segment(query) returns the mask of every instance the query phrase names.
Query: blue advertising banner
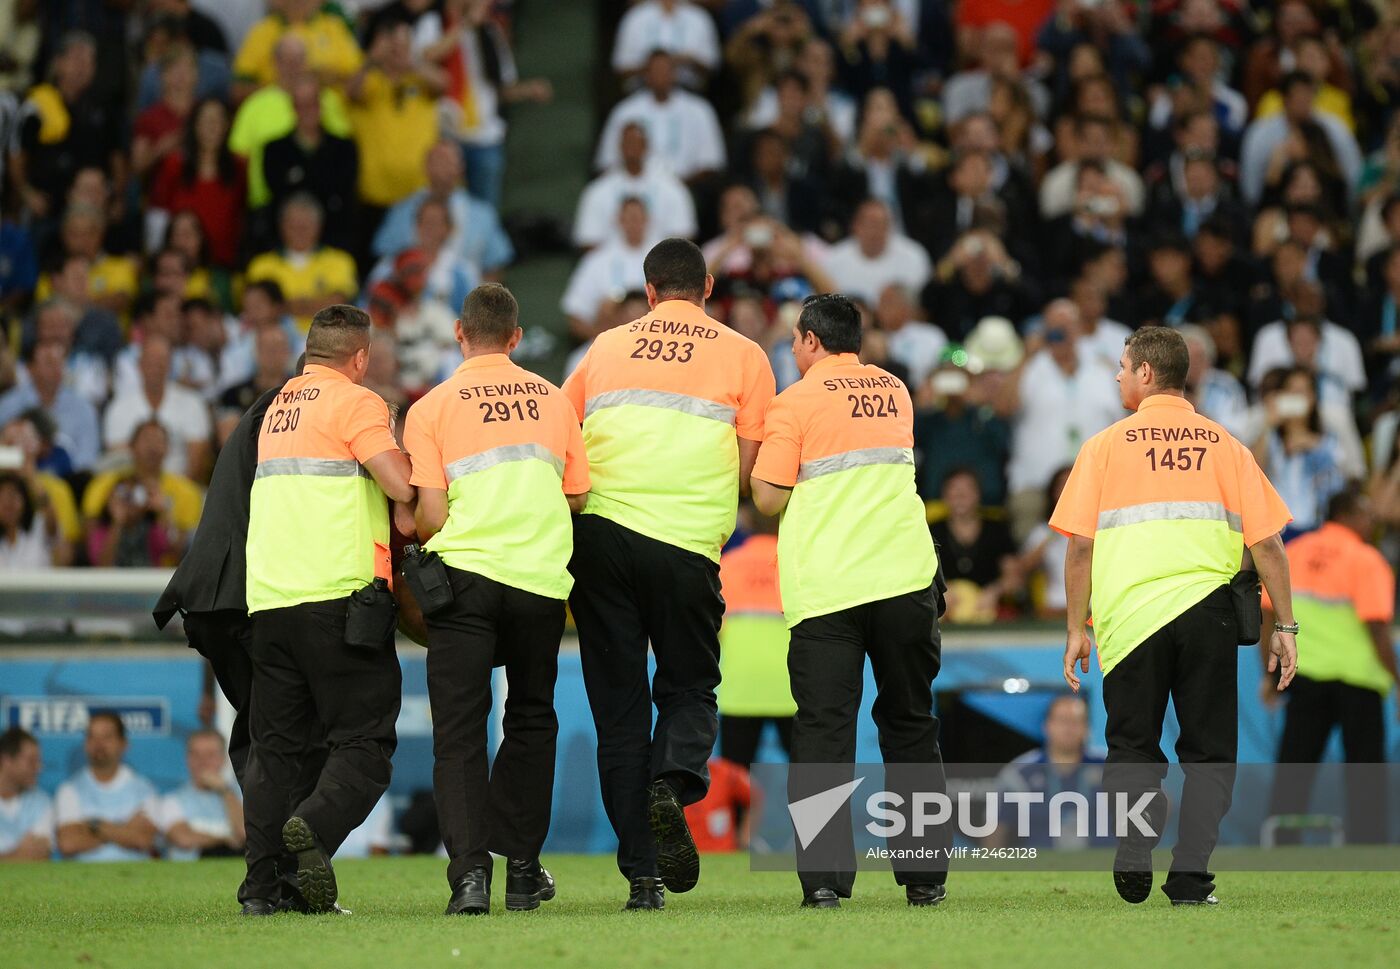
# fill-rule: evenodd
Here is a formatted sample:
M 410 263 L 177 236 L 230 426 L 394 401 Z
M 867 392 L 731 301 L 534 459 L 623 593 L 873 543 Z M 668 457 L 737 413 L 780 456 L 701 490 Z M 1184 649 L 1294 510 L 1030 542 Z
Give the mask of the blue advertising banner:
M 40 738 L 45 763 L 40 785 L 49 792 L 83 765 L 82 733 L 93 710 L 113 710 L 122 716 L 131 738 L 128 762 L 164 792 L 185 782 L 183 740 L 200 725 L 197 715 L 204 664 L 189 650 L 115 651 L 76 647 L 39 653 L 16 649 L 0 655 L 0 725 L 25 727 Z M 1036 739 L 1045 710 L 1061 689 L 1062 644 L 1048 639 L 1042 645 L 948 650 L 935 689 L 942 700 L 956 695 L 961 706 L 982 718 L 976 722 Z M 552 827 L 548 851 L 609 852 L 616 846 L 599 798 L 595 737 L 577 652 L 561 654 L 556 699 L 560 728 Z M 427 699 L 425 652 L 415 649 L 401 653 L 404 693 L 391 792 L 401 806 L 414 791 L 432 788 L 431 713 Z M 1282 719 L 1281 706 L 1266 710 L 1258 700 L 1259 670 L 1255 651 L 1240 651 L 1240 762 L 1272 763 Z M 870 712 L 876 689 L 867 670 L 856 756 L 858 762 L 875 762 L 881 758 Z M 1092 672 L 1086 679 L 1091 745 L 1103 745 L 1104 712 L 1097 692 L 1098 676 Z M 496 708 L 490 724 L 492 743 L 497 743 L 505 690 L 501 670 L 496 671 Z M 759 761 L 784 760 L 771 729 L 759 753 Z M 1174 716 L 1169 713 L 1162 746 L 1171 760 L 1177 733 Z M 950 717 L 945 729 L 945 749 L 970 739 L 955 735 L 959 722 Z M 1390 759 L 1400 759 L 1400 744 L 1392 737 Z M 1339 759 L 1336 743 L 1328 759 Z

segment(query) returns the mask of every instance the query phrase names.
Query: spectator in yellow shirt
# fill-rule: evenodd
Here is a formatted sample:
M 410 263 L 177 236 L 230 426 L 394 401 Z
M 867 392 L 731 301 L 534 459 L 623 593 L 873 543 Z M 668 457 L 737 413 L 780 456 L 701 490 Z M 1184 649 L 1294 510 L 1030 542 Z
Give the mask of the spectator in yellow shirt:
M 102 250 L 106 224 L 104 213 L 93 207 L 79 204 L 68 207 L 61 224 L 60 239 L 65 262 L 74 256 L 88 260 L 88 296 L 91 304 L 123 318 L 139 290 L 139 266 L 134 258 L 124 255 L 113 255 Z M 53 282 L 46 272 L 39 279 L 36 290 L 36 302 L 43 302 L 53 294 Z
M 288 34 L 277 42 L 273 52 L 275 78 L 243 101 L 235 116 L 228 137 L 228 148 L 247 162 L 248 202 L 253 209 L 266 205 L 272 196 L 263 173 L 263 153 L 268 144 L 291 133 L 296 126 L 296 116 L 291 93 L 299 80 L 309 75 L 309 56 L 307 44 L 297 34 Z M 320 92 L 322 125 L 326 131 L 339 137 L 350 137 L 351 126 L 343 99 L 336 89 L 324 85 Z
M 301 193 L 290 197 L 280 212 L 279 227 L 282 246 L 279 250 L 260 254 L 250 262 L 246 276 L 248 283 L 269 279 L 278 284 L 301 331 L 308 331 L 313 314 L 326 305 L 350 302 L 359 289 L 354 259 L 343 250 L 321 245 L 323 214 L 320 204 L 309 194 Z
M 274 52 L 280 40 L 289 35 L 299 37 L 305 44 L 310 69 L 326 84 L 342 84 L 360 69 L 362 61 L 361 51 L 348 25 L 328 4 L 322 5 L 319 0 L 282 0 L 280 12 L 270 13 L 251 28 L 234 61 L 235 97 L 241 99 L 260 86 L 272 83 L 278 78 Z
M 425 158 L 439 136 L 437 97 L 443 89 L 444 78 L 441 70 L 427 63 L 414 67 L 411 26 L 403 22 L 388 22 L 379 27 L 371 41 L 365 66 L 352 78 L 346 90 L 350 100 L 350 119 L 359 148 L 359 196 L 366 205 L 382 210 L 392 206 L 425 185 Z
M 169 444 L 167 432 L 155 418 L 138 425 L 131 438 L 132 465 L 127 469 L 100 473 L 90 482 L 83 497 L 83 512 L 87 527 L 87 546 L 91 563 L 103 567 L 175 566 L 181 558 L 202 511 L 203 491 L 192 481 L 184 476 L 162 470 Z

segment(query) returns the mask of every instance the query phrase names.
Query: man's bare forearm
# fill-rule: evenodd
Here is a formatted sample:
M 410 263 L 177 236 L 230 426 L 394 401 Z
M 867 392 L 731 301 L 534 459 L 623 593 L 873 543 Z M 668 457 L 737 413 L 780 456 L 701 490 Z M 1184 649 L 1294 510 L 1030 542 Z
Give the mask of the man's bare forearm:
M 1075 535 L 1070 537 L 1066 552 L 1065 569 L 1067 628 L 1071 631 L 1082 631 L 1089 618 L 1093 545 L 1093 539 Z
M 1280 536 L 1276 534 L 1248 548 L 1255 567 L 1270 598 L 1273 611 L 1279 623 L 1289 625 L 1294 623 L 1290 576 L 1286 553 Z

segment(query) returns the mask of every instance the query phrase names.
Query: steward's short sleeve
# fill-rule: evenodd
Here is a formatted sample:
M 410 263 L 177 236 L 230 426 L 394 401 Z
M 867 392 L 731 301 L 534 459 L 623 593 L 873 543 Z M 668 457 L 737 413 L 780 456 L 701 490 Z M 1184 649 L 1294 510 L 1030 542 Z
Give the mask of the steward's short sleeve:
M 581 428 L 570 405 L 566 405 L 561 409 L 567 422 L 567 443 L 562 488 L 565 494 L 572 495 L 582 494 L 590 490 L 591 482 L 588 463 Z
M 736 432 L 739 437 L 754 441 L 763 441 L 765 414 L 776 393 L 775 377 L 767 357 L 758 345 L 750 343 L 747 347 L 748 352 L 745 362 L 746 380 L 736 418 Z
M 587 352 L 574 370 L 563 383 L 561 391 L 565 397 L 573 406 L 578 423 L 582 423 L 585 414 L 586 398 L 585 384 L 590 362 L 596 343 Z
M 1364 622 L 1382 622 L 1389 623 L 1394 619 L 1395 587 L 1395 575 L 1388 562 L 1374 547 L 1364 546 L 1354 560 L 1351 585 L 1353 602 L 1358 618 Z
M 1101 509 L 1102 487 L 1106 464 L 1103 439 L 1100 434 L 1086 442 L 1079 452 L 1059 500 L 1049 520 L 1050 527 L 1064 535 L 1094 538 Z
M 343 417 L 342 432 L 346 443 L 354 458 L 362 465 L 378 455 L 390 450 L 397 450 L 398 446 L 392 431 L 388 407 L 384 400 L 371 390 L 360 388 L 361 392 L 355 393 L 346 401 L 347 410 Z
M 790 394 L 784 394 L 772 398 L 764 418 L 762 444 L 751 476 L 773 485 L 790 488 L 795 486 L 801 461 L 802 437 L 800 420 Z
M 447 490 L 447 483 L 440 442 L 434 438 L 433 431 L 432 395 L 427 395 L 411 407 L 406 416 L 404 432 L 404 446 L 411 460 L 412 469 L 410 483 L 416 487 Z
M 1286 505 L 1257 463 L 1252 452 L 1237 441 L 1235 451 L 1240 489 L 1242 528 L 1245 547 L 1251 547 L 1279 533 L 1293 519 Z

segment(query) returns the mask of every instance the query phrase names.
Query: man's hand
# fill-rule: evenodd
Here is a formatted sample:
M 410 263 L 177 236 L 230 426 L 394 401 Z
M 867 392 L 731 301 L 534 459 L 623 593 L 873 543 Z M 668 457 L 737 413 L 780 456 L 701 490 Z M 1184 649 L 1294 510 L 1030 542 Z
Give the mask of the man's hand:
M 1267 669 L 1269 673 L 1279 672 L 1277 691 L 1282 693 L 1291 682 L 1297 670 L 1297 653 L 1296 638 L 1294 634 L 1275 631 L 1271 637 L 1269 650 L 1270 654 Z
M 1080 679 L 1075 670 L 1076 661 L 1082 672 L 1087 673 L 1089 668 L 1089 659 L 1091 652 L 1091 643 L 1084 629 L 1069 630 L 1064 658 L 1063 674 L 1065 681 L 1076 694 L 1080 688 Z

